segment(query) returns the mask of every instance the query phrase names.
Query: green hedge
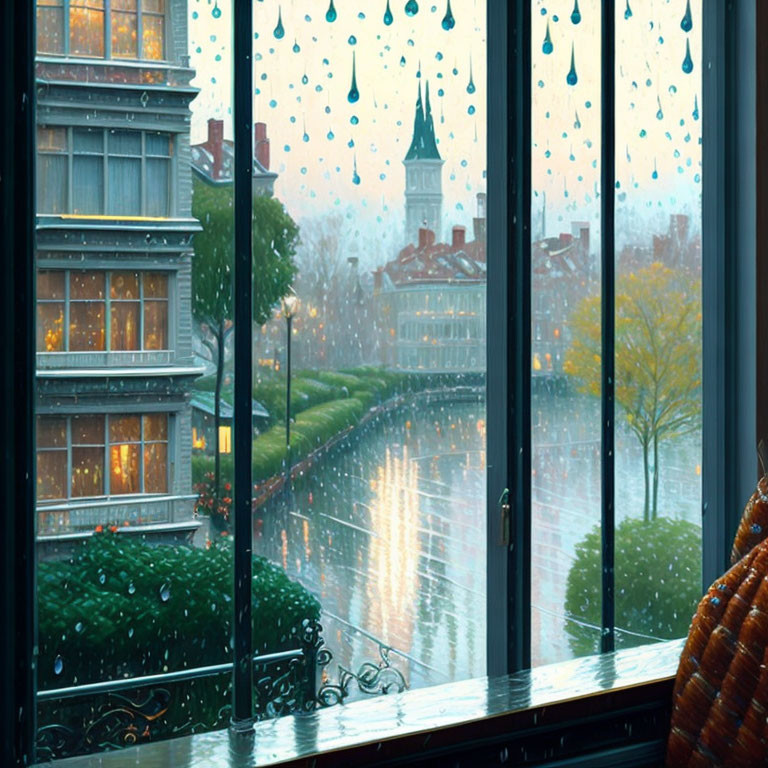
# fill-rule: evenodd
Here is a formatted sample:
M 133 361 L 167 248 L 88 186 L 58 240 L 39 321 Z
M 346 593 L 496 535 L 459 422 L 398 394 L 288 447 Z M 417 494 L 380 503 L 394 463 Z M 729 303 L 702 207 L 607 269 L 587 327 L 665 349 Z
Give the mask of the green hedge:
M 38 563 L 39 688 L 43 690 L 123 677 L 143 676 L 231 661 L 233 551 L 226 538 L 207 549 L 184 546 L 152 545 L 126 534 L 96 533 L 69 560 Z M 288 579 L 284 572 L 261 557 L 253 557 L 253 644 L 258 654 L 296 648 L 303 619 L 319 619 L 320 604 L 303 586 Z M 220 723 L 219 711 L 229 703 L 229 676 L 224 676 L 173 685 L 172 707 L 157 725 L 159 735 L 170 735 L 173 729 L 199 723 L 211 728 Z M 93 702 L 74 699 L 66 702 L 52 702 L 41 708 L 41 726 L 65 716 L 77 720 Z
M 640 634 L 662 639 L 671 639 L 686 636 L 691 619 L 701 595 L 701 528 L 689 522 L 661 517 L 647 523 L 641 519 L 625 519 L 615 529 L 615 598 L 616 626 Z M 601 535 L 599 526 L 590 532 L 576 548 L 576 557 L 568 574 L 565 607 L 567 615 L 577 620 L 565 623 L 572 651 L 577 655 L 587 655 L 599 652 L 599 630 L 577 624 L 583 622 L 597 627 L 601 626 Z M 621 632 L 616 632 L 616 648 L 637 646 L 650 640 Z

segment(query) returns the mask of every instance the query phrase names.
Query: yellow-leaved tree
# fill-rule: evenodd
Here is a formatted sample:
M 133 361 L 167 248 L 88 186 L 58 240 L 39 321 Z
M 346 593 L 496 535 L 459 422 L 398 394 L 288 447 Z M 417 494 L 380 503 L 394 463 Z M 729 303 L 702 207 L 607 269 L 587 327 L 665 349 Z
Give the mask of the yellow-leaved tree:
M 691 432 L 699 427 L 701 414 L 701 292 L 699 280 L 656 262 L 647 267 L 617 278 L 615 298 L 615 401 L 624 413 L 628 426 L 640 443 L 643 453 L 645 493 L 643 515 L 645 520 L 655 520 L 658 511 L 659 443 Z M 572 340 L 564 364 L 564 371 L 576 380 L 578 391 L 599 397 L 601 389 L 601 304 L 599 296 L 589 296 L 578 304 L 569 321 Z

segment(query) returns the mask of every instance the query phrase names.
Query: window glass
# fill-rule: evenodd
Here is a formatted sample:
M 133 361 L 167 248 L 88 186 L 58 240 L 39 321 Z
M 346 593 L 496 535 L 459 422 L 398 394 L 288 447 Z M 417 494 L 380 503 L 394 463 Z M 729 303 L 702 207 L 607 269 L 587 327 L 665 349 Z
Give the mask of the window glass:
M 73 351 L 103 351 L 105 347 L 105 331 L 104 272 L 73 272 L 70 277 L 69 338 L 69 349 Z
M 574 626 L 596 642 L 600 637 L 601 574 L 588 574 L 583 603 L 589 603 L 591 623 L 574 615 L 569 590 L 569 575 L 584 537 L 591 533 L 600 541 L 601 490 L 600 349 L 593 353 L 587 381 L 579 379 L 571 362 L 575 313 L 584 302 L 597 309 L 595 332 L 600 340 L 600 225 L 601 119 L 600 78 L 601 4 L 595 0 L 548 2 L 534 0 L 532 7 L 532 80 L 531 325 L 532 561 L 531 592 L 532 664 L 537 665 L 562 661 L 582 652 L 570 642 Z
M 140 484 L 140 418 L 136 416 L 111 416 L 109 420 L 110 480 L 110 492 L 114 495 L 139 493 L 141 489 Z
M 260 508 L 261 531 L 254 548 L 314 593 L 321 605 L 324 636 L 337 664 L 357 671 L 365 661 L 378 663 L 380 644 L 391 647 L 390 664 L 414 687 L 485 674 L 486 623 L 485 400 L 486 245 L 485 241 L 486 97 L 485 3 L 462 0 L 430 10 L 430 4 L 402 3 L 380 7 L 314 8 L 266 0 L 255 7 L 256 112 L 255 155 L 262 167 L 278 174 L 257 173 L 255 183 L 262 194 L 280 202 L 279 208 L 257 198 L 259 216 L 254 218 L 255 284 L 269 282 L 273 303 L 261 312 L 254 345 L 258 366 L 254 398 L 276 403 L 272 433 L 255 439 L 255 457 L 270 440 L 285 442 L 287 376 L 291 375 L 290 453 L 281 460 L 297 464 L 313 449 L 305 439 L 311 429 L 316 446 L 336 439 L 339 453 L 323 455 Z M 277 245 L 265 224 L 268 215 L 296 229 L 295 276 L 278 290 L 286 237 Z M 268 487 L 275 468 L 256 458 L 256 485 Z M 279 297 L 292 282 L 298 304 L 281 307 Z
M 77 55 L 100 57 L 104 57 L 104 0 L 69 0 L 69 43 L 70 53 Z
M 111 19 L 112 55 L 116 58 L 137 58 L 138 30 L 138 13 L 137 0 L 111 0 Z
M 86 215 L 97 215 L 103 213 L 104 209 L 103 194 L 104 187 L 103 170 L 103 159 L 99 157 L 75 155 L 73 159 L 72 168 L 73 177 L 72 184 L 72 213 Z
M 66 129 L 43 126 L 39 126 L 37 136 L 38 146 L 37 169 L 37 197 L 38 211 L 42 213 L 62 213 L 66 211 L 67 201 L 67 159 L 66 155 L 67 147 Z
M 37 417 L 37 500 L 61 499 L 67 497 L 67 457 L 66 420 L 58 417 Z
M 63 52 L 64 38 L 64 7 L 63 0 L 38 0 L 37 5 L 36 23 L 37 31 L 37 51 L 42 54 L 53 54 Z
M 701 489 L 702 323 L 701 282 L 701 151 L 702 1 L 671 5 L 655 0 L 636 5 L 634 17 L 617 16 L 616 109 L 616 284 L 616 477 L 617 499 L 616 557 L 616 645 L 625 647 L 685 636 L 701 595 L 702 515 Z M 642 61 L 628 53 L 631 45 L 646 52 Z
M 37 351 L 61 351 L 64 347 L 64 325 L 65 293 L 64 272 L 39 271 L 37 275 Z
M 74 416 L 71 420 L 72 450 L 72 464 L 71 497 L 77 497 L 98 496 L 104 494 L 104 416 Z
M 151 60 L 162 60 L 164 55 L 165 18 L 162 13 L 154 14 L 144 12 L 142 15 L 142 55 L 144 59 Z M 154 5 L 162 6 L 161 2 Z
M 146 203 L 146 215 L 163 217 L 169 215 L 169 195 L 170 163 L 168 159 L 147 158 L 146 163 L 146 186 L 147 190 Z

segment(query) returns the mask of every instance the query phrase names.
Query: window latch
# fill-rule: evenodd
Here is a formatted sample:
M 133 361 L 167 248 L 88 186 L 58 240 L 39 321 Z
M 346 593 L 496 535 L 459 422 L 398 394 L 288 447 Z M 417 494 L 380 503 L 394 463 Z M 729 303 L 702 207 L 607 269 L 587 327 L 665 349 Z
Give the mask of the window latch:
M 500 535 L 499 542 L 500 546 L 509 547 L 510 543 L 510 527 L 511 509 L 509 501 L 509 491 L 506 487 L 499 498 L 500 520 Z

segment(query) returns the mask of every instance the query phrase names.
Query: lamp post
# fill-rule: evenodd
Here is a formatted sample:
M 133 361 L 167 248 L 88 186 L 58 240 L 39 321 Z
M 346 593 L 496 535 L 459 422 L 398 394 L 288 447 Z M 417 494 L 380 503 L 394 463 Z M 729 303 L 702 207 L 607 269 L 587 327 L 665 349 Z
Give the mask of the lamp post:
M 286 320 L 287 328 L 286 367 L 286 421 L 285 425 L 288 469 L 290 473 L 290 463 L 291 459 L 290 450 L 290 427 L 291 405 L 291 352 L 292 320 L 298 308 L 299 300 L 291 288 L 291 292 L 282 298 L 282 311 Z

